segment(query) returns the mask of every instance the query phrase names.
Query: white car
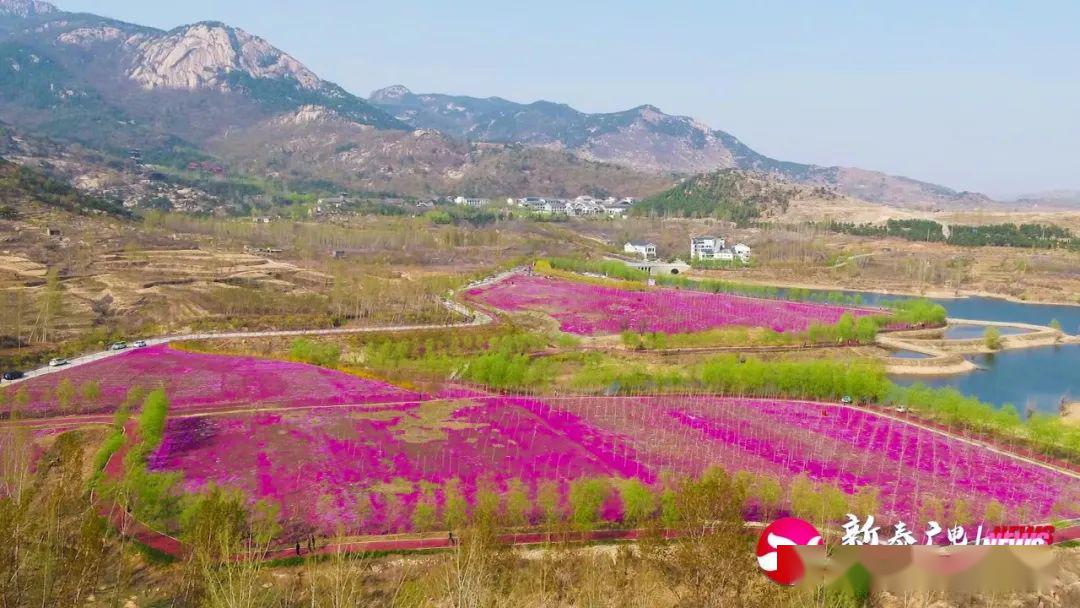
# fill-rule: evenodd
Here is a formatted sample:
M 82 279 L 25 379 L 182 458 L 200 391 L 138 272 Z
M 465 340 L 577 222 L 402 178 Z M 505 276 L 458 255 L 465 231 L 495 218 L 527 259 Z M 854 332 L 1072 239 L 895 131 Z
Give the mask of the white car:
M 133 347 L 138 348 L 142 348 L 147 346 L 147 343 L 143 340 L 138 340 L 133 343 Z
M 908 412 L 908 408 L 907 408 L 903 406 L 898 406 L 900 407 L 895 408 L 895 411 L 902 414 Z
M 69 360 L 62 358 L 54 358 L 49 361 L 49 367 L 58 367 L 63 366 L 69 364 Z
M 116 351 L 125 350 L 128 346 L 126 342 L 117 342 L 110 345 L 110 350 Z

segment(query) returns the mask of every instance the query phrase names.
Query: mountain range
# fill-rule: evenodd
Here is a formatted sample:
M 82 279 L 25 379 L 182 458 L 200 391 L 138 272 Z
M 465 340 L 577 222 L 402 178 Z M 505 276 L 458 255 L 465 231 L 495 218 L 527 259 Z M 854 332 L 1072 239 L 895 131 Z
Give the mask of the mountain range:
M 89 14 L 69 13 L 37 0 L 0 0 L 0 119 L 16 131 L 78 145 L 123 158 L 136 148 L 147 163 L 181 167 L 192 161 L 215 159 L 234 171 L 261 177 L 324 182 L 362 191 L 412 195 L 453 193 L 570 195 L 584 193 L 608 193 L 640 196 L 659 192 L 685 176 L 727 168 L 759 172 L 782 180 L 827 187 L 864 200 L 898 205 L 979 206 L 992 202 L 984 196 L 869 170 L 785 162 L 761 155 L 732 135 L 686 117 L 669 115 L 648 104 L 617 113 L 591 114 L 548 101 L 523 104 L 502 99 L 413 93 L 401 85 L 381 89 L 365 99 L 321 78 L 301 62 L 261 38 L 222 23 L 202 22 L 165 31 Z

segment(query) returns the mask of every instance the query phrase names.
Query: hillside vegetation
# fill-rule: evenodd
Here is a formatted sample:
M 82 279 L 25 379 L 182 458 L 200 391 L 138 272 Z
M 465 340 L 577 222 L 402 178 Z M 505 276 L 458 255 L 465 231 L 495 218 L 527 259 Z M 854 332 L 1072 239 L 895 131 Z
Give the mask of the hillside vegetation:
M 0 157 L 0 215 L 0 219 L 15 219 L 19 214 L 19 207 L 31 201 L 68 211 L 79 213 L 100 212 L 119 217 L 130 217 L 131 213 L 119 204 L 83 194 L 69 184 L 54 179 L 36 170 L 15 164 Z
M 796 193 L 796 189 L 755 175 L 735 170 L 722 170 L 692 177 L 666 191 L 646 199 L 634 207 L 633 214 L 640 215 L 670 217 L 715 218 L 740 223 L 745 223 L 763 216 L 772 211 L 783 213 Z

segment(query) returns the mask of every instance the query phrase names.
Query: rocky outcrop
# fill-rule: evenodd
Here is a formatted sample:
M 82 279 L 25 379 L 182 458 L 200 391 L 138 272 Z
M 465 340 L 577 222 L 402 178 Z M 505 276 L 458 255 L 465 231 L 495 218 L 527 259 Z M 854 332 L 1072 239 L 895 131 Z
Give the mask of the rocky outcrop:
M 165 88 L 176 89 L 227 88 L 226 75 L 237 70 L 257 79 L 294 79 L 303 89 L 314 90 L 320 88 L 323 82 L 297 60 L 277 49 L 264 40 L 241 30 L 214 23 L 198 23 L 143 42 L 136 48 L 129 76 L 147 89 Z
M 0 15 L 7 15 L 25 18 L 40 15 L 46 15 L 58 12 L 58 9 L 53 5 L 46 2 L 35 0 L 0 0 Z

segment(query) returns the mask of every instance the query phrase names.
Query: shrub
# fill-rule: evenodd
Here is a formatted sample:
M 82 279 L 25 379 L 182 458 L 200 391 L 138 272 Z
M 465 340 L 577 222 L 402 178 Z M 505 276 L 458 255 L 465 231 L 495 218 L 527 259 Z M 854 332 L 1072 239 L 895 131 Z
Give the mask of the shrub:
M 586 478 L 576 480 L 571 484 L 569 498 L 571 513 L 571 521 L 577 529 L 585 531 L 593 529 L 601 514 L 601 509 L 611 490 L 609 483 L 606 479 L 596 478 Z
M 340 359 L 341 349 L 336 344 L 314 341 L 302 338 L 294 341 L 290 346 L 289 357 L 293 360 L 323 367 L 333 367 L 337 365 Z

